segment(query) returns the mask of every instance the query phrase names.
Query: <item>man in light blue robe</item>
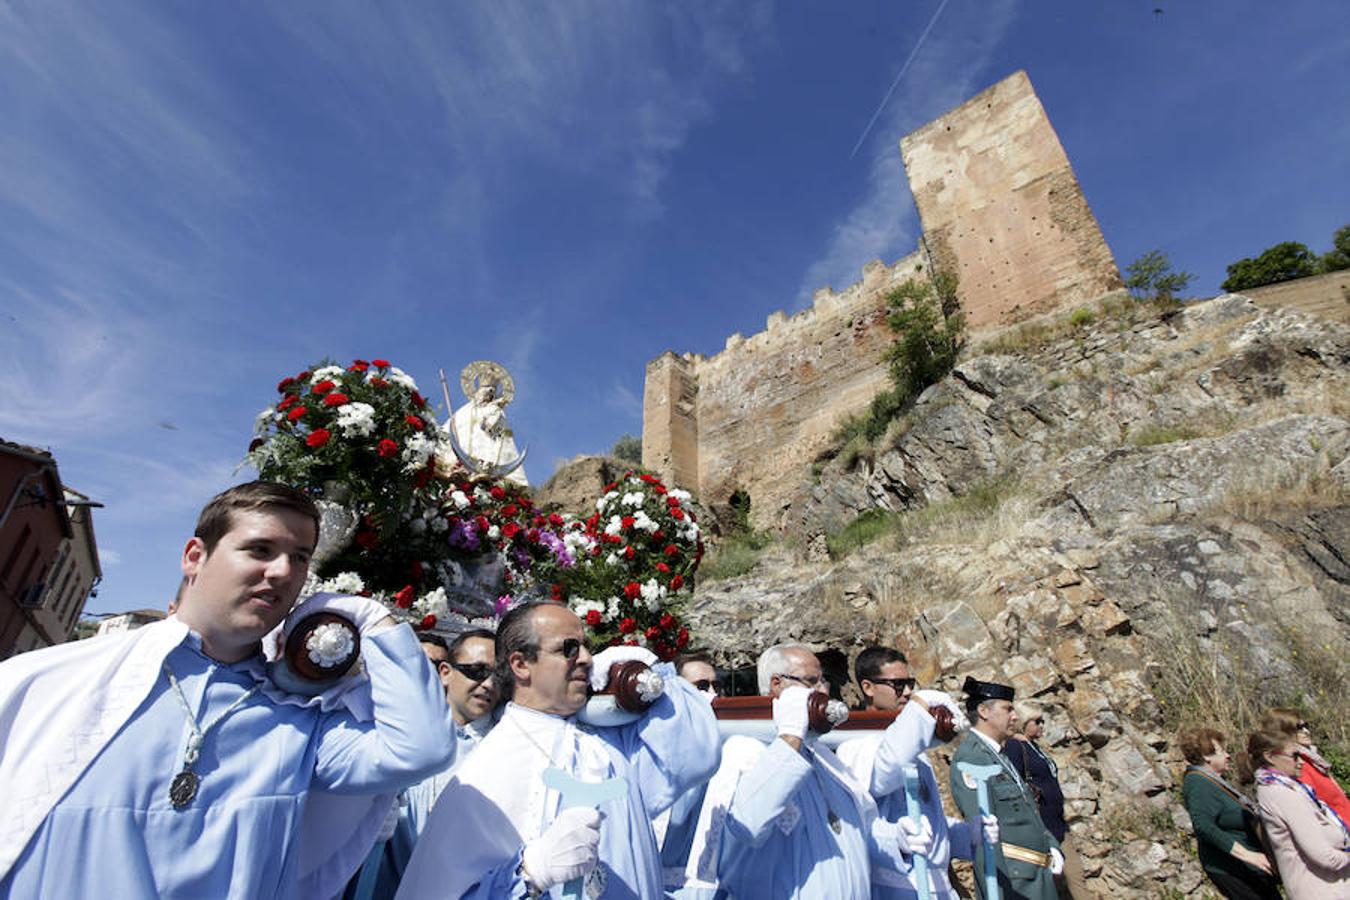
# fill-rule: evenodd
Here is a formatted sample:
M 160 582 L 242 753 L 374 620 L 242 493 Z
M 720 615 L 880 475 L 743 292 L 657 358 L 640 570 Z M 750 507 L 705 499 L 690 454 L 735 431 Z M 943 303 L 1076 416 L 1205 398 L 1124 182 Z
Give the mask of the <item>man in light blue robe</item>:
M 669 809 L 664 823 L 658 823 L 658 833 L 661 838 L 661 858 L 668 900 L 713 900 L 717 895 L 716 883 L 699 879 L 697 871 L 690 872 L 689 858 L 698 833 L 699 816 L 707 790 L 707 782 L 702 782 L 683 794 Z M 721 683 L 709 654 L 702 652 L 684 653 L 676 659 L 675 666 L 680 677 L 691 684 L 710 702 L 720 696 Z
M 651 821 L 694 784 L 712 774 L 718 761 L 719 735 L 710 706 L 667 665 L 640 647 L 612 647 L 592 658 L 586 648 L 584 623 L 562 605 L 538 602 L 513 609 L 499 624 L 496 649 L 498 687 L 510 700 L 496 726 L 453 777 L 435 807 L 403 879 L 398 898 L 492 898 L 560 897 L 563 886 L 573 878 L 585 878 L 587 895 L 612 900 L 650 900 L 661 896 L 661 869 Z M 644 714 L 629 723 L 603 727 L 582 724 L 574 717 L 587 701 L 588 690 L 605 688 L 612 665 L 630 659 L 646 662 L 665 684 Z M 542 774 L 549 767 L 592 784 L 622 775 L 628 784 L 624 795 L 596 809 L 562 809 L 560 793 L 544 784 Z
M 881 820 L 903 827 L 909 822 L 903 772 L 906 766 L 916 766 L 918 776 L 921 817 L 932 836 L 924 854 L 928 860 L 929 895 L 936 900 L 953 900 L 958 896 L 947 878 L 950 858 L 973 859 L 974 845 L 985 833 L 993 843 L 998 841 L 997 821 L 991 818 L 986 825 L 978 816 L 972 822 L 946 817 L 934 772 L 925 751 L 938 742 L 938 715 L 944 719 L 943 740 L 949 740 L 968 723 L 958 705 L 944 694 L 934 691 L 915 691 L 915 680 L 911 677 L 905 656 L 892 648 L 873 648 L 862 651 L 855 664 L 856 677 L 869 709 L 901 712 L 881 735 L 870 735 L 843 743 L 837 753 L 860 783 L 867 785 L 876 802 Z M 892 847 L 875 847 L 872 871 L 872 897 L 876 900 L 915 900 L 919 894 L 914 855 Z
M 705 866 L 713 862 L 720 889 L 735 898 L 810 898 L 816 900 L 869 900 L 872 859 L 876 848 L 908 847 L 907 836 L 893 824 L 880 821 L 871 795 L 807 726 L 810 694 L 827 690 L 815 653 L 803 645 L 787 644 L 768 649 L 759 660 L 760 692 L 774 697 L 774 720 L 779 735 L 767 747 L 748 737 L 732 736 L 724 746 L 722 767 L 709 785 L 699 828 L 706 836 L 691 849 L 691 860 Z
M 380 603 L 360 598 L 325 597 L 316 604 L 341 612 L 360 628 L 372 717 L 362 722 L 349 708 L 284 693 L 271 682 L 260 652 L 260 640 L 287 616 L 303 584 L 317 533 L 317 513 L 307 496 L 282 485 L 254 481 L 226 491 L 207 504 L 183 553 L 182 568 L 187 581 L 175 616 L 138 631 L 72 643 L 20 656 L 0 664 L 0 789 L 7 811 L 0 832 L 0 898 L 166 897 L 255 898 L 292 897 L 297 891 L 297 831 L 309 791 L 317 786 L 338 795 L 393 793 L 444 765 L 452 752 L 449 717 L 435 677 L 408 626 L 395 626 Z M 196 730 L 203 734 L 195 760 L 190 750 Z M 184 789 L 195 778 L 196 794 Z

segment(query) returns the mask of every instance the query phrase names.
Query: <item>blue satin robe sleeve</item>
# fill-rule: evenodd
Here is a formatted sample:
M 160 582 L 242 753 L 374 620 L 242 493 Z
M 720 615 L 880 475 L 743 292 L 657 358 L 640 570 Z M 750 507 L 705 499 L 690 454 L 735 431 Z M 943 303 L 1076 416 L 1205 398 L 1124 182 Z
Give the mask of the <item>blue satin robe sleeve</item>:
M 475 886 L 460 896 L 459 900 L 526 900 L 529 896 L 528 882 L 518 874 L 521 864 L 524 847 L 522 847 L 511 860 L 487 872 Z
M 437 677 L 410 627 L 399 625 L 362 640 L 362 654 L 369 676 L 374 709 L 374 722 L 359 723 L 346 711 L 329 713 L 323 722 L 316 754 L 315 784 L 334 793 L 376 794 L 394 793 L 446 767 L 455 756 L 454 720 Z
M 791 798 L 812 774 L 811 763 L 800 753 L 792 748 L 783 740 L 775 738 L 753 767 L 742 775 L 728 809 L 726 823 L 726 840 L 748 840 L 756 847 L 760 846 L 775 828 L 775 821 L 786 809 Z
M 720 763 L 721 739 L 711 705 L 686 681 L 678 676 L 670 663 L 659 663 L 652 668 L 665 680 L 665 691 L 639 721 L 619 729 L 619 744 L 630 765 L 629 776 L 638 782 L 647 814 L 653 818 L 669 807 L 690 788 L 710 778 Z

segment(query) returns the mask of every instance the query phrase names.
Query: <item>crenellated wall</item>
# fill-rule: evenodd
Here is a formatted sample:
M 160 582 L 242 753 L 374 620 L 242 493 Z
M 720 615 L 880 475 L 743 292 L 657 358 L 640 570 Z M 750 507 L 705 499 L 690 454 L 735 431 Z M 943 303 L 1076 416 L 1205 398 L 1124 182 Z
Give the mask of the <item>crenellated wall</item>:
M 769 316 L 764 330 L 751 336 L 731 335 L 723 351 L 711 357 L 667 352 L 648 364 L 644 391 L 643 464 L 717 507 L 739 490 L 750 494 L 752 520 L 757 527 L 780 527 L 783 507 L 800 492 L 810 465 L 828 445 L 840 419 L 863 410 L 889 380 L 884 354 L 895 338 L 887 324 L 887 293 L 933 266 L 959 275 L 958 296 L 972 329 L 1002 323 L 1058 305 L 1079 302 L 1122 286 L 1119 273 L 1026 73 L 1018 72 L 900 141 L 902 152 L 926 234 L 919 250 L 888 266 L 877 260 L 864 268 L 862 280 L 840 292 L 817 290 L 812 307 L 790 317 L 780 311 Z

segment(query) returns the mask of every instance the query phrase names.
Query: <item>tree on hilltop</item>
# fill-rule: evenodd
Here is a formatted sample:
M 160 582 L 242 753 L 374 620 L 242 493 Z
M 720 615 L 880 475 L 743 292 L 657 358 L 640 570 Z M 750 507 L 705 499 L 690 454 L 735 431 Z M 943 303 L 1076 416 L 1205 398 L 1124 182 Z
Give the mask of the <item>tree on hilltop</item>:
M 1254 258 L 1243 258 L 1227 266 L 1228 277 L 1221 285 L 1223 290 L 1231 292 L 1297 279 L 1317 274 L 1319 270 L 1319 258 L 1302 242 L 1287 241 L 1272 246 Z
M 642 463 L 642 443 L 641 438 L 626 432 L 615 442 L 611 450 L 611 455 L 640 467 Z
M 1186 288 L 1195 277 L 1190 272 L 1173 272 L 1168 255 L 1159 248 L 1146 252 L 1128 266 L 1126 272 L 1125 286 L 1136 300 L 1157 300 L 1168 302 L 1175 300 L 1178 293 Z
M 1324 272 L 1338 271 L 1350 268 L 1350 224 L 1346 224 L 1334 232 L 1333 239 L 1333 249 L 1321 257 L 1321 267 Z

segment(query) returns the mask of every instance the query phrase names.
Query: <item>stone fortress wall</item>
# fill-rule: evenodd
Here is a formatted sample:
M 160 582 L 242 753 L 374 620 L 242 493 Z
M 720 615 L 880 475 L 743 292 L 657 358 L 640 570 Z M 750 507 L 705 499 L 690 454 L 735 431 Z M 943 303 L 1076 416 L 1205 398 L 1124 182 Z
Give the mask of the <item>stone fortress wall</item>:
M 1081 302 L 1121 286 L 1119 272 L 1074 177 L 1067 158 L 1025 73 L 1019 71 L 900 141 L 902 154 L 925 232 L 919 250 L 888 266 L 877 260 L 865 267 L 862 280 L 837 293 L 827 288 L 817 291 L 811 307 L 790 317 L 779 311 L 768 317 L 765 330 L 747 338 L 736 333 L 714 357 L 668 351 L 647 365 L 644 393 L 643 463 L 669 482 L 692 490 L 705 502 L 719 507 L 739 490 L 749 495 L 755 527 L 780 527 L 785 506 L 800 493 L 811 463 L 829 445 L 831 433 L 843 417 L 862 411 L 889 380 L 884 354 L 894 337 L 887 324 L 887 293 L 935 265 L 959 274 L 958 295 L 972 329 L 1001 324 L 1060 305 Z

